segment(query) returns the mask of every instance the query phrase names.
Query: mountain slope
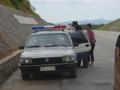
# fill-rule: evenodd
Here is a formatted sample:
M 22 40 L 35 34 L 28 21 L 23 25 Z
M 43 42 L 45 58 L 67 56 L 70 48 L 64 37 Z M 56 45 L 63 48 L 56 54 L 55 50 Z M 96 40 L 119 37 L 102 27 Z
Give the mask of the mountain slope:
M 118 19 L 116 20 L 111 22 L 107 24 L 106 24 L 99 29 L 103 30 L 109 30 L 116 31 L 120 31 L 120 19 Z
M 110 20 L 102 19 L 94 19 L 92 20 L 82 20 L 78 21 L 79 23 L 83 25 L 86 24 L 90 23 L 93 24 L 97 25 L 106 24 L 110 22 Z M 72 23 L 72 21 L 67 21 L 60 23 L 61 24 L 65 24 Z M 58 22 L 58 24 L 59 24 L 59 23 Z
M 95 19 L 91 20 L 83 20 L 78 22 L 81 24 L 88 24 L 89 23 L 98 25 L 102 24 L 106 24 L 110 22 L 110 20 L 102 19 Z

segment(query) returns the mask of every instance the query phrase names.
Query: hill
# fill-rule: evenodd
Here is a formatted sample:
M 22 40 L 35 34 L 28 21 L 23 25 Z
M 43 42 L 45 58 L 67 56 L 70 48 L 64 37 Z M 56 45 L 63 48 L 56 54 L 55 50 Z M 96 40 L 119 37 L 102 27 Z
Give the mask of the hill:
M 94 19 L 92 20 L 83 20 L 78 22 L 81 24 L 86 24 L 90 23 L 94 25 L 94 24 L 97 25 L 106 24 L 110 22 L 110 20 L 102 19 Z
M 107 30 L 116 31 L 120 31 L 120 19 L 118 19 L 116 20 L 104 25 L 105 26 L 100 27 L 101 30 Z
M 90 24 L 97 25 L 106 24 L 110 22 L 110 20 L 102 19 L 95 19 L 91 20 L 78 20 L 79 23 L 83 25 L 85 24 L 92 23 Z M 65 21 L 67 22 L 62 22 L 62 24 L 65 24 L 72 23 L 72 21 Z
M 14 9 L 19 10 L 25 12 L 25 13 L 31 15 L 40 17 L 38 16 L 40 15 L 37 15 L 34 11 L 34 9 L 31 5 L 29 1 L 30 0 L 0 0 L 0 4 L 10 7 Z

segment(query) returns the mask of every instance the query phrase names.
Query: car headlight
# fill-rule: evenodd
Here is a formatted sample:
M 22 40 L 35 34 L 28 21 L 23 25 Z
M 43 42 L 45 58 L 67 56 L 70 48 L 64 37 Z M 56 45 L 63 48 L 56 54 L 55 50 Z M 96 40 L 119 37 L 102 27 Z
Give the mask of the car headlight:
M 64 62 L 73 61 L 75 61 L 75 57 L 73 56 L 64 56 L 63 59 Z
M 21 59 L 20 63 L 23 64 L 32 64 L 32 59 Z

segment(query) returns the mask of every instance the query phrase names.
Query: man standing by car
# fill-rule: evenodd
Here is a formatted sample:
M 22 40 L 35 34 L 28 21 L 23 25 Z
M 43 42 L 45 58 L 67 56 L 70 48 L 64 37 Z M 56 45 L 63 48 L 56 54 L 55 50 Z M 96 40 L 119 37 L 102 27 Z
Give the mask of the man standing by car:
M 86 25 L 87 33 L 88 39 L 91 45 L 91 49 L 89 55 L 90 62 L 90 66 L 93 66 L 93 63 L 95 59 L 94 58 L 94 54 L 95 42 L 96 42 L 94 32 L 92 30 L 92 25 L 90 23 Z
M 77 21 L 73 21 L 75 22 L 72 22 L 72 25 L 75 30 L 76 33 L 79 33 L 79 31 L 82 31 L 82 27 L 79 25 Z M 77 53 L 77 61 L 78 59 L 77 67 L 80 68 L 81 66 L 81 55 L 80 57 Z M 77 41 L 76 40 L 76 42 L 77 42 Z
M 115 77 L 114 90 L 120 90 L 120 36 L 119 34 L 117 41 L 115 51 L 115 64 L 114 69 Z
M 85 36 L 82 30 L 82 28 L 76 21 L 72 23 L 73 28 L 74 26 L 75 31 L 71 33 L 70 34 L 73 41 L 73 44 L 76 52 L 77 60 L 77 67 L 80 68 L 88 68 L 88 59 L 89 50 L 88 50 L 90 45 L 89 45 L 88 41 Z M 81 65 L 83 61 L 83 65 L 81 67 Z M 86 51 L 87 49 L 88 51 Z

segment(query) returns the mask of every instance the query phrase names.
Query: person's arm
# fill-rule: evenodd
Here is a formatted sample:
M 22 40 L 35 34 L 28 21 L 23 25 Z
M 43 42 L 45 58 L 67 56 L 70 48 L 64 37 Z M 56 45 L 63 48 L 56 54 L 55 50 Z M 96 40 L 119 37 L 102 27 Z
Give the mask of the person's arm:
M 120 60 L 120 55 L 119 57 L 120 53 L 119 48 L 117 46 L 115 49 L 115 60 Z
M 120 35 L 119 35 L 116 43 L 115 54 L 115 60 L 120 60 Z
M 96 41 L 94 32 L 91 30 L 90 37 L 91 37 L 90 40 L 91 42 L 95 43 Z
M 92 30 L 94 42 L 96 42 L 95 34 Z

